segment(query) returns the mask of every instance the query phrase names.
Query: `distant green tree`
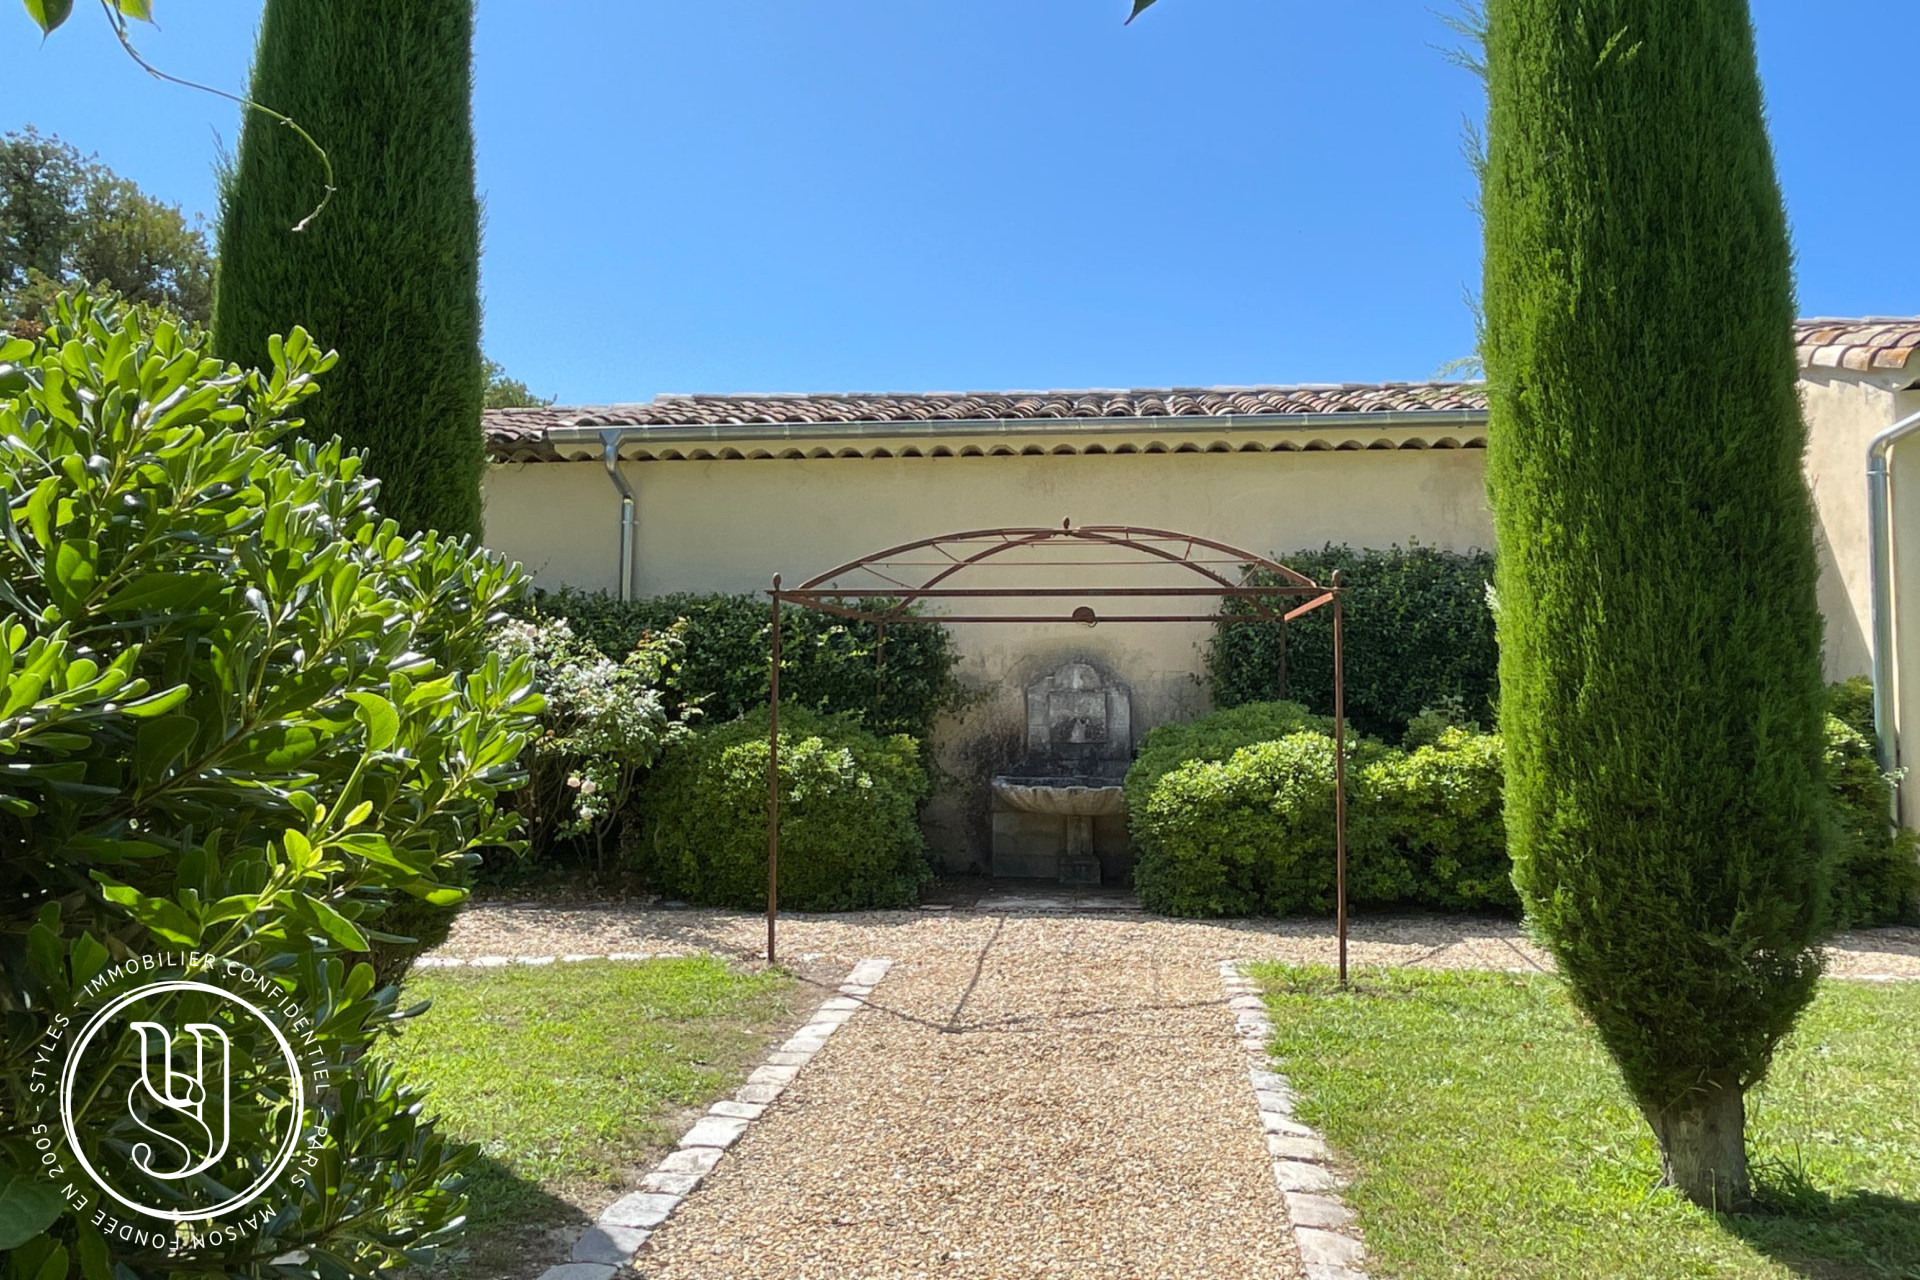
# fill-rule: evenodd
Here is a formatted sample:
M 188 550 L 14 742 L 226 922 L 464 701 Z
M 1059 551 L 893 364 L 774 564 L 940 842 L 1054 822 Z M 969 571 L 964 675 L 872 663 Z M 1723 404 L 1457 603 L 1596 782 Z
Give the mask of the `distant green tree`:
M 199 219 L 189 220 L 178 207 L 159 201 L 70 144 L 30 128 L 0 135 L 0 323 L 35 317 L 64 287 L 106 285 L 129 302 L 162 306 L 192 321 L 204 322 L 210 313 L 213 260 Z
M 466 535 L 479 532 L 484 374 L 479 343 L 479 207 L 475 192 L 471 113 L 473 0 L 267 0 L 249 98 L 300 121 L 330 156 L 339 186 L 323 216 L 292 233 L 312 209 L 319 161 L 308 143 L 266 114 L 248 112 L 236 161 L 224 181 L 213 326 L 216 351 L 248 368 L 266 361 L 270 336 L 301 325 L 343 354 L 334 378 L 308 408 L 305 432 L 318 441 L 335 436 L 368 452 L 370 471 L 382 480 L 381 507 L 405 527 Z
M 484 361 L 485 388 L 484 393 L 484 409 L 546 407 L 554 404 L 554 397 L 535 394 L 525 382 L 511 377 L 503 365 L 489 358 Z
M 1507 748 L 1506 811 L 1517 884 L 1531 919 L 1614 1058 L 1659 1142 L 1667 1181 L 1696 1203 L 1727 1210 L 1749 1201 L 1744 1101 L 1816 988 L 1830 852 L 1817 564 L 1791 333 L 1795 309 L 1787 225 L 1768 140 L 1748 0 L 1491 0 L 1484 45 L 1490 110 L 1483 204 L 1486 227 L 1484 350 L 1491 398 L 1489 479 L 1498 540 L 1501 724 Z

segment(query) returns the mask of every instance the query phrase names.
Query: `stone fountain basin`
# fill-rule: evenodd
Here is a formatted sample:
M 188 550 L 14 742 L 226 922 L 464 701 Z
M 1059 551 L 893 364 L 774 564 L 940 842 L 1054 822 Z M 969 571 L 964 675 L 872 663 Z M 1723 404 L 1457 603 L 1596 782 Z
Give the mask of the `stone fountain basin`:
M 1125 804 L 1123 788 L 1111 778 L 1085 777 L 1028 777 L 996 776 L 991 784 L 994 795 L 1009 808 L 1019 811 L 1067 817 L 1094 817 L 1124 814 Z

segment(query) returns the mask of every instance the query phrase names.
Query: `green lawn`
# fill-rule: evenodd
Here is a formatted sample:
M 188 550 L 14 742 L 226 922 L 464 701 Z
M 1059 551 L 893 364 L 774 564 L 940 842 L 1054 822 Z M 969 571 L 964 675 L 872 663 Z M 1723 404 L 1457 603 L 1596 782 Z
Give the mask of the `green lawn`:
M 1395 1280 L 1721 1277 L 1920 1278 L 1920 986 L 1828 982 L 1749 1107 L 1756 1177 L 1770 1211 L 1746 1217 L 1708 1215 L 1657 1186 L 1657 1157 L 1649 1132 L 1556 978 L 1496 974 L 1376 971 L 1358 973 L 1352 994 L 1339 993 L 1328 971 L 1265 965 L 1254 970 L 1274 1015 L 1276 1063 L 1302 1094 L 1301 1118 L 1325 1133 L 1355 1175 L 1348 1198 L 1361 1216 L 1377 1275 Z
M 480 1145 L 483 1157 L 468 1173 L 471 1224 L 465 1246 L 447 1261 L 450 1272 L 463 1278 L 535 1275 L 565 1254 L 547 1228 L 578 1228 L 642 1176 L 702 1108 L 728 1093 L 792 1020 L 796 982 L 781 974 L 746 974 L 712 957 L 636 962 L 581 962 L 548 966 L 419 971 L 405 981 L 405 1002 L 429 999 L 434 1006 L 383 1051 L 415 1079 L 431 1082 L 428 1106 L 451 1135 Z

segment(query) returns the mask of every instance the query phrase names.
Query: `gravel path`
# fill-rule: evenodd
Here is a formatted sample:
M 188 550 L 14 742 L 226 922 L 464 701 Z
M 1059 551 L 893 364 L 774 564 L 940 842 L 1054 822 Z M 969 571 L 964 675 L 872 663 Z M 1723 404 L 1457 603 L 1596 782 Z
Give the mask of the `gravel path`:
M 1130 956 L 1333 963 L 1332 923 L 1318 920 L 1179 921 L 1130 913 L 1012 916 L 903 911 L 782 917 L 780 931 L 783 960 L 807 954 L 848 963 L 872 954 L 930 963 L 970 962 L 976 948 L 979 922 L 1007 918 L 1092 939 L 1127 938 Z M 452 958 L 609 952 L 712 951 L 756 958 L 764 946 L 764 918 L 741 913 L 628 907 L 480 904 L 463 911 L 445 944 L 432 954 Z M 1551 967 L 1513 921 L 1460 917 L 1359 917 L 1350 930 L 1352 964 L 1502 969 Z M 1831 947 L 1830 973 L 1840 977 L 1920 978 L 1920 928 L 1889 928 L 1841 935 Z
M 958 915 L 930 924 L 894 924 L 895 967 L 861 1013 L 849 1022 L 638 1258 L 638 1273 L 653 1280 L 801 1280 L 1137 1277 L 1173 1280 L 1283 1280 L 1301 1274 L 1218 974 L 1218 953 L 1163 946 L 1159 921 Z

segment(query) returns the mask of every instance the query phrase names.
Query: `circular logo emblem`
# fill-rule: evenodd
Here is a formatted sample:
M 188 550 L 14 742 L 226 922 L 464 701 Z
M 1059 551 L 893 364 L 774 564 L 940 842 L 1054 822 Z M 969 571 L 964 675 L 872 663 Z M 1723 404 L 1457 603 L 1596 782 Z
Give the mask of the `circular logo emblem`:
M 102 973 L 80 993 L 82 1002 L 101 1001 L 92 1011 L 60 1015 L 48 1035 L 50 1101 L 57 1103 L 57 1124 L 32 1125 L 44 1164 L 70 1206 L 110 1234 L 179 1252 L 250 1234 L 286 1203 L 269 1198 L 279 1184 L 304 1182 L 326 1137 L 309 1102 L 309 1090 L 326 1086 L 328 1071 L 313 1034 L 314 1023 L 276 980 L 241 964 L 188 953 L 128 960 Z
M 285 1169 L 297 1149 L 305 1111 L 305 1090 L 296 1053 L 278 1026 L 253 1003 L 219 987 L 192 980 L 149 983 L 126 992 L 95 1013 L 79 1030 L 60 1082 L 60 1116 L 73 1157 L 106 1195 L 141 1213 L 178 1222 L 217 1217 L 259 1198 Z M 82 1126 L 77 1106 L 104 1094 L 109 1108 L 124 1096 L 125 1108 L 105 1125 Z M 256 1042 L 265 1037 L 267 1053 L 254 1043 L 236 1055 L 234 1041 Z M 240 1189 L 221 1195 L 234 1185 L 220 1174 L 241 1173 Z M 263 1139 L 272 1143 L 263 1160 L 248 1159 L 262 1154 Z M 236 1092 L 242 1132 L 235 1134 Z M 163 1203 L 155 1188 L 173 1189 Z M 142 1135 L 130 1140 L 125 1121 Z M 280 1098 L 288 1105 L 259 1107 Z

